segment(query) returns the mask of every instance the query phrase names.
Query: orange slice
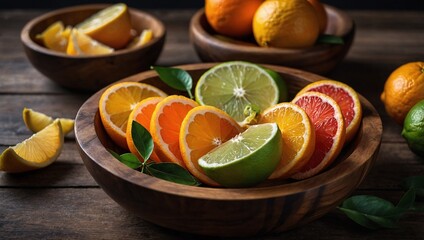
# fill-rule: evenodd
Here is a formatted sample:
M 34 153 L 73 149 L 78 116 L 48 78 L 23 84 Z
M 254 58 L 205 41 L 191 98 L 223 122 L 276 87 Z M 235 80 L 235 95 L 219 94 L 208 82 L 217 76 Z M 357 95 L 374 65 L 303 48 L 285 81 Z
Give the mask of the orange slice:
M 352 140 L 359 128 L 361 122 L 362 116 L 362 110 L 360 102 L 358 95 L 355 90 L 346 84 L 342 83 L 338 81 L 330 80 L 322 80 L 310 84 L 303 88 L 298 94 L 309 91 L 314 91 L 326 94 L 335 100 L 340 107 L 345 121 L 346 129 L 346 142 Z
M 185 117 L 190 110 L 198 105 L 196 102 L 188 98 L 181 96 L 173 95 L 165 98 L 157 105 L 152 115 L 150 126 L 151 134 L 157 151 L 156 152 L 162 162 L 173 162 L 185 167 L 181 154 L 179 143 L 179 136 L 181 125 Z
M 52 24 L 45 30 L 40 34 L 36 35 L 36 39 L 40 39 L 43 42 L 44 46 L 50 49 L 61 52 L 66 52 L 67 47 L 68 43 L 68 38 L 70 31 L 71 27 L 67 27 L 65 30 L 63 24 L 61 21 L 57 21 Z
M 277 123 L 279 128 L 282 133 L 283 142 L 282 146 L 283 152 L 280 162 L 276 169 L 269 178 L 272 179 L 280 178 L 280 179 L 289 177 L 294 173 L 301 169 L 308 161 L 314 152 L 315 146 L 315 130 L 306 112 L 300 107 L 293 103 L 284 102 L 269 108 L 264 111 L 259 122 L 262 123 L 270 123 L 274 122 Z
M 136 82 L 121 82 L 108 87 L 103 93 L 99 101 L 99 110 L 102 123 L 107 133 L 116 144 L 124 149 L 128 149 L 126 138 L 126 132 L 128 119 L 131 112 L 140 101 L 149 97 L 160 96 L 164 97 L 167 94 L 155 87 L 147 84 Z
M 336 101 L 324 94 L 316 92 L 306 92 L 295 97 L 292 102 L 298 105 L 305 110 L 314 126 L 316 139 L 314 152 L 306 164 L 297 172 L 291 177 L 295 179 L 302 179 L 310 177 L 319 173 L 331 164 L 340 152 L 345 142 L 345 126 L 342 113 Z
M 150 125 L 152 114 L 155 109 L 157 104 L 165 98 L 163 97 L 149 97 L 139 102 L 134 108 L 129 116 L 128 121 L 126 133 L 126 138 L 128 147 L 131 153 L 135 154 L 141 161 L 142 159 L 141 155 L 138 152 L 134 144 L 131 132 L 132 132 L 132 121 L 136 120 L 135 121 L 139 123 L 150 132 Z M 161 162 L 154 150 L 150 158 L 156 162 Z
M 199 165 L 198 163 L 198 159 L 216 147 L 227 141 L 238 134 L 242 132 L 242 129 L 235 120 L 230 117 L 227 113 L 215 107 L 209 106 L 199 106 L 190 110 L 182 122 L 179 137 L 181 155 L 185 165 L 192 175 L 196 177 L 202 182 L 208 185 L 215 186 L 220 185 L 207 176 Z

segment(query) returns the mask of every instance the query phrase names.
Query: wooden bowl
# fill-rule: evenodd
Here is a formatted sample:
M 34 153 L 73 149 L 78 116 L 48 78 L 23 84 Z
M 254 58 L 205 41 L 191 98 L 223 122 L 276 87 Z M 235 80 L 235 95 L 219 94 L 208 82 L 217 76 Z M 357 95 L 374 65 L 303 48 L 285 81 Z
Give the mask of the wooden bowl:
M 270 181 L 251 188 L 218 188 L 186 186 L 163 180 L 143 174 L 122 164 L 109 153 L 106 149 L 117 149 L 104 130 L 99 116 L 98 103 L 104 88 L 89 98 L 81 107 L 76 115 L 75 132 L 78 148 L 86 167 L 95 180 L 108 195 L 124 208 L 148 221 L 164 227 L 184 232 L 203 235 L 233 237 L 253 236 L 273 232 L 281 232 L 310 222 L 322 216 L 338 205 L 355 190 L 365 177 L 376 159 L 382 136 L 382 122 L 375 108 L 361 95 L 360 99 L 363 109 L 363 119 L 359 130 L 353 141 L 347 145 L 332 166 L 320 174 L 305 180 L 297 181 Z M 321 79 L 323 77 L 310 73 L 280 66 L 264 65 L 278 72 L 288 83 L 291 96 L 308 83 Z M 182 94 L 165 86 L 154 71 L 147 71 L 124 79 L 121 81 L 139 81 L 159 87 L 170 94 Z M 187 70 L 194 79 L 198 79 L 203 72 L 215 65 L 210 63 L 177 66 Z
M 317 44 L 311 47 L 302 49 L 272 48 L 259 47 L 252 39 L 251 42 L 226 39 L 217 35 L 208 23 L 203 9 L 199 10 L 192 18 L 190 24 L 190 38 L 195 50 L 202 61 L 207 62 L 221 62 L 233 60 L 243 60 L 253 62 L 291 67 L 304 70 L 315 73 L 322 74 L 329 72 L 344 58 L 351 46 L 354 38 L 355 30 L 355 26 L 353 20 L 344 12 L 328 5 L 324 5 L 328 16 L 328 23 L 325 33 L 341 37 L 344 41 L 344 45 Z
M 94 5 L 85 5 L 70 7 L 52 11 L 36 18 L 27 23 L 21 32 L 21 40 L 23 44 L 26 55 L 35 68 L 51 80 L 67 88 L 79 90 L 85 90 L 90 91 L 97 90 L 115 81 L 147 69 L 156 61 L 160 54 L 164 44 L 166 32 L 165 28 L 162 22 L 153 16 L 145 12 L 135 9 L 130 8 L 130 15 L 133 28 L 139 33 L 144 29 L 151 29 L 155 38 L 145 45 L 139 48 L 118 50 L 110 54 L 95 56 L 72 56 L 45 48 L 36 39 L 36 35 L 41 33 L 51 24 L 60 20 L 66 25 L 74 26 L 82 21 L 94 13 L 109 6 L 105 4 L 96 4 Z

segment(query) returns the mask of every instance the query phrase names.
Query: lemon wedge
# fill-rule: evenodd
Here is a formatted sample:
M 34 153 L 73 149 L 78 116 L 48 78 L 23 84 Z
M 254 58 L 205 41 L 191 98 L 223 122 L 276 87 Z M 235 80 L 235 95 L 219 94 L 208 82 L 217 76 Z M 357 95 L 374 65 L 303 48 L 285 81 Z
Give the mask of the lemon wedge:
M 36 36 L 37 39 L 41 40 L 46 47 L 53 50 L 61 52 L 66 52 L 66 50 L 68 43 L 68 38 L 71 27 L 67 27 L 65 30 L 63 24 L 61 21 L 57 21 L 49 26 L 46 30 Z
M 0 156 L 0 170 L 3 171 L 12 173 L 25 172 L 42 168 L 48 166 L 56 160 L 60 154 L 63 146 L 64 138 L 60 121 L 59 119 L 55 120 L 49 125 L 42 130 L 20 143 L 12 147 L 7 148 Z
M 114 49 L 103 44 L 93 39 L 84 33 L 74 28 L 71 32 L 69 38 L 68 45 L 66 51 L 67 54 L 72 55 L 95 55 L 108 54 L 114 52 Z
M 152 40 L 153 36 L 153 31 L 150 29 L 144 29 L 139 36 L 135 37 L 131 43 L 130 43 L 127 48 L 133 49 L 132 48 L 140 47 L 146 44 L 151 40 Z
M 43 113 L 39 112 L 33 110 L 28 108 L 24 108 L 22 114 L 24 122 L 28 129 L 35 133 L 39 132 L 40 131 L 53 122 L 55 119 Z M 63 118 L 58 118 L 61 124 L 62 130 L 64 135 L 66 135 L 72 131 L 74 127 L 74 121 L 73 119 Z

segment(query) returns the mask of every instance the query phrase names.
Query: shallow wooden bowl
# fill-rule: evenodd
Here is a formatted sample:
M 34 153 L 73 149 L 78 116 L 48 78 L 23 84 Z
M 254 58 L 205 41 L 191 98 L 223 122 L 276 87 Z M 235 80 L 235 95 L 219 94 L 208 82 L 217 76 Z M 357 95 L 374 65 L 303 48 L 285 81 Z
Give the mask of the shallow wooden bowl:
M 71 56 L 55 51 L 46 48 L 36 41 L 36 35 L 41 33 L 51 24 L 60 20 L 66 25 L 74 26 L 82 21 L 94 13 L 110 5 L 104 4 L 97 4 L 93 5 L 85 5 L 70 7 L 52 11 L 38 17 L 32 20 L 25 25 L 21 32 L 21 40 L 23 44 L 26 55 L 35 68 L 51 80 L 63 86 L 71 89 L 92 91 L 97 90 L 115 81 L 147 69 L 156 61 L 160 54 L 164 44 L 166 32 L 164 24 L 157 18 L 145 12 L 131 8 L 130 13 L 133 28 L 139 33 L 144 29 L 152 29 L 154 37 L 147 45 L 138 48 L 117 50 L 113 53 L 99 56 Z
M 335 35 L 344 39 L 344 45 L 317 44 L 311 47 L 303 49 L 267 48 L 258 46 L 253 40 L 247 41 L 230 40 L 217 37 L 217 35 L 208 23 L 203 9 L 199 10 L 192 18 L 190 24 L 190 38 L 195 50 L 202 61 L 207 62 L 217 62 L 235 60 L 243 60 L 253 62 L 292 67 L 315 73 L 322 74 L 326 73 L 333 69 L 345 56 L 351 47 L 355 33 L 355 26 L 353 21 L 345 12 L 328 5 L 324 5 L 328 16 L 328 24 L 325 33 Z
M 75 133 L 78 147 L 86 168 L 105 192 L 124 208 L 148 221 L 164 227 L 180 231 L 204 235 L 233 237 L 251 236 L 274 232 L 280 232 L 303 225 L 324 215 L 352 193 L 365 177 L 376 159 L 382 136 L 382 122 L 376 110 L 364 97 L 359 96 L 363 109 L 363 119 L 359 130 L 353 141 L 346 146 L 333 165 L 321 174 L 302 181 L 270 181 L 251 188 L 217 188 L 180 185 L 143 174 L 124 165 L 114 158 L 106 149 L 119 150 L 107 136 L 100 120 L 98 108 L 98 101 L 105 88 L 89 98 L 80 108 L 76 117 Z M 291 96 L 308 83 L 323 78 L 317 75 L 294 69 L 277 66 L 265 65 L 281 74 L 289 85 Z M 147 71 L 122 80 L 123 81 L 139 81 L 157 86 L 171 94 L 183 94 L 164 86 L 154 71 Z M 215 64 L 207 63 L 178 66 L 188 71 L 195 80 Z

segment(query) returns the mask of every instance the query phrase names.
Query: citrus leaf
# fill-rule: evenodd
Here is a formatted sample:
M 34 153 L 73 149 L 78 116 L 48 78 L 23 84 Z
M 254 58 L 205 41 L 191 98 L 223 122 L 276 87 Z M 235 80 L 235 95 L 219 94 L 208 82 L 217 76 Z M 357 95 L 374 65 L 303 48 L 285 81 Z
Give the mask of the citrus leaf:
M 132 124 L 131 135 L 133 139 L 134 144 L 137 150 L 144 160 L 145 163 L 150 157 L 153 151 L 154 145 L 153 140 L 150 134 L 147 129 L 146 129 L 139 123 L 135 121 L 132 121 Z
M 378 225 L 372 221 L 362 213 L 361 213 L 357 211 L 346 208 L 340 207 L 337 208 L 342 211 L 344 213 L 352 220 L 358 224 L 366 228 L 371 229 L 376 229 L 380 228 L 379 225 Z
M 416 192 L 415 188 L 412 187 L 405 193 L 397 205 L 396 208 L 400 210 L 401 211 L 403 210 L 404 212 L 408 210 L 413 207 L 415 202 Z
M 339 45 L 343 45 L 344 43 L 344 42 L 343 38 L 334 35 L 324 34 L 320 34 L 316 42 L 317 43 L 332 44 Z
M 130 153 L 125 153 L 121 155 L 111 150 L 108 150 L 114 157 L 127 166 L 133 169 L 137 169 L 141 167 L 142 165 L 142 164 L 139 160 L 134 154 Z
M 401 185 L 403 189 L 407 190 L 411 188 L 415 188 L 416 194 L 417 196 L 424 197 L 424 176 L 412 176 L 405 179 L 401 182 Z
M 152 70 L 153 68 L 158 74 L 160 79 L 168 85 L 173 88 L 182 91 L 187 91 L 187 92 L 191 99 L 193 99 L 193 94 L 192 96 L 191 90 L 193 85 L 193 81 L 191 77 L 187 71 L 178 68 L 164 67 L 152 66 Z
M 200 183 L 185 169 L 179 165 L 174 163 L 155 163 L 151 164 L 146 165 L 147 174 L 148 173 L 152 176 L 165 180 L 181 184 L 196 186 L 200 185 Z

